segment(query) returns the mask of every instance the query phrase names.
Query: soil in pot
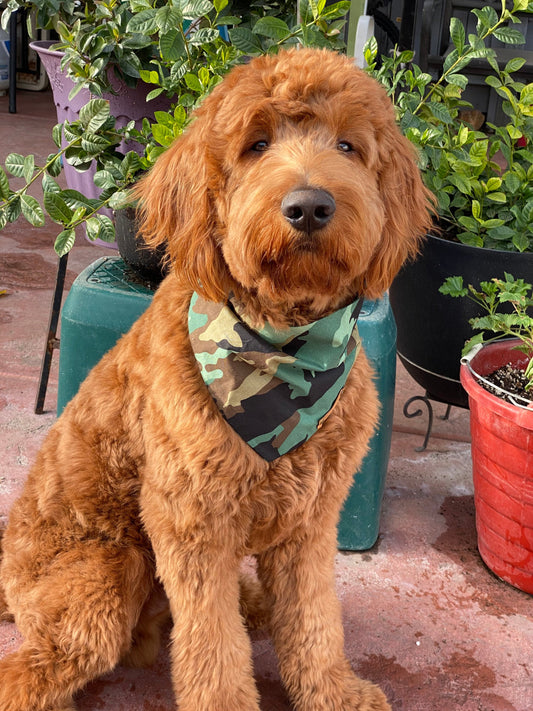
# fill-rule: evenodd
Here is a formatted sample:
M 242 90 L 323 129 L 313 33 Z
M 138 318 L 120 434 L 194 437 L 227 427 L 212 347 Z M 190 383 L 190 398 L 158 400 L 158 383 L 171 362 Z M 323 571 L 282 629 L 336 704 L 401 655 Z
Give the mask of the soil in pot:
M 492 388 L 488 385 L 484 383 L 480 383 L 487 391 L 508 402 L 513 402 L 513 396 L 522 399 L 532 401 L 532 394 L 525 389 L 528 381 L 523 371 L 515 367 L 510 363 L 501 367 L 490 375 L 486 375 L 485 379 L 494 384 L 497 388 Z

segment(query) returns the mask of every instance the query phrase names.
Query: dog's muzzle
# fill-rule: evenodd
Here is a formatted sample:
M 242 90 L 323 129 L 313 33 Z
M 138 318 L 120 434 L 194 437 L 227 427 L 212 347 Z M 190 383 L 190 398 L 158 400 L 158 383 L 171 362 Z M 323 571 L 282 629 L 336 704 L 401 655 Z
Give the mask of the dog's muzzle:
M 304 188 L 293 191 L 286 195 L 281 204 L 281 212 L 290 225 L 296 229 L 309 235 L 314 232 L 324 228 L 331 221 L 336 209 L 336 202 L 329 192 L 318 188 Z

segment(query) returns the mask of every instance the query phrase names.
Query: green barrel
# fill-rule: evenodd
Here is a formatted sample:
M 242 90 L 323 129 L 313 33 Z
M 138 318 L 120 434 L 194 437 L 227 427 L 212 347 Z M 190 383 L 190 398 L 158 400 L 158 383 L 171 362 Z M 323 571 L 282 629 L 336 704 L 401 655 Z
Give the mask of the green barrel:
M 57 412 L 61 413 L 91 369 L 99 360 L 131 326 L 150 304 L 154 292 L 128 272 L 124 263 L 119 257 L 103 257 L 94 262 L 77 277 L 66 299 L 62 310 L 61 327 L 58 399 Z M 359 330 L 365 350 L 376 372 L 376 381 L 381 403 L 381 418 L 379 427 L 373 437 L 370 450 L 364 461 L 361 471 L 357 474 L 342 513 L 338 533 L 339 548 L 343 550 L 365 550 L 373 546 L 378 537 L 380 512 L 391 443 L 396 361 L 396 327 L 387 296 L 379 300 L 365 302 L 359 318 Z

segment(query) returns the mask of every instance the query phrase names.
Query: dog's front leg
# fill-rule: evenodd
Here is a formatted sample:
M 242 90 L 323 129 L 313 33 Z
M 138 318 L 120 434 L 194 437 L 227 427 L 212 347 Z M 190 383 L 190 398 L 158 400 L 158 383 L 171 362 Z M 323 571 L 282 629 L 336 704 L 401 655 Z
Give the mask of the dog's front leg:
M 258 697 L 252 670 L 251 646 L 239 608 L 239 561 L 236 537 L 229 522 L 226 526 L 220 518 L 209 521 L 205 518 L 192 522 L 186 527 L 182 526 L 183 512 L 175 509 L 163 495 L 158 496 L 152 491 L 145 503 L 143 515 L 152 543 L 156 558 L 157 573 L 162 581 L 169 600 L 174 624 L 172 635 L 172 675 L 179 711 L 259 711 Z
M 327 530 L 317 524 L 312 532 L 270 550 L 258 557 L 258 572 L 272 610 L 271 624 L 272 634 L 279 660 L 281 676 L 297 711 L 392 711 L 379 687 L 360 679 L 353 673 L 344 652 L 344 640 L 340 604 L 336 595 L 334 583 L 334 561 L 336 549 L 336 532 L 334 526 Z

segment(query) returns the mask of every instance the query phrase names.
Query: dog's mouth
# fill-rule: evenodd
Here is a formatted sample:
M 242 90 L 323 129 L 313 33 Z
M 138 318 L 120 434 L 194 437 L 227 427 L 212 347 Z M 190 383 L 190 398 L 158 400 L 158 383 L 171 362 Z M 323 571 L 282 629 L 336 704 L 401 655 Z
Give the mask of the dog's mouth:
M 315 233 L 301 235 L 293 242 L 293 251 L 297 253 L 310 254 L 316 254 L 320 251 L 321 241 L 317 234 Z

